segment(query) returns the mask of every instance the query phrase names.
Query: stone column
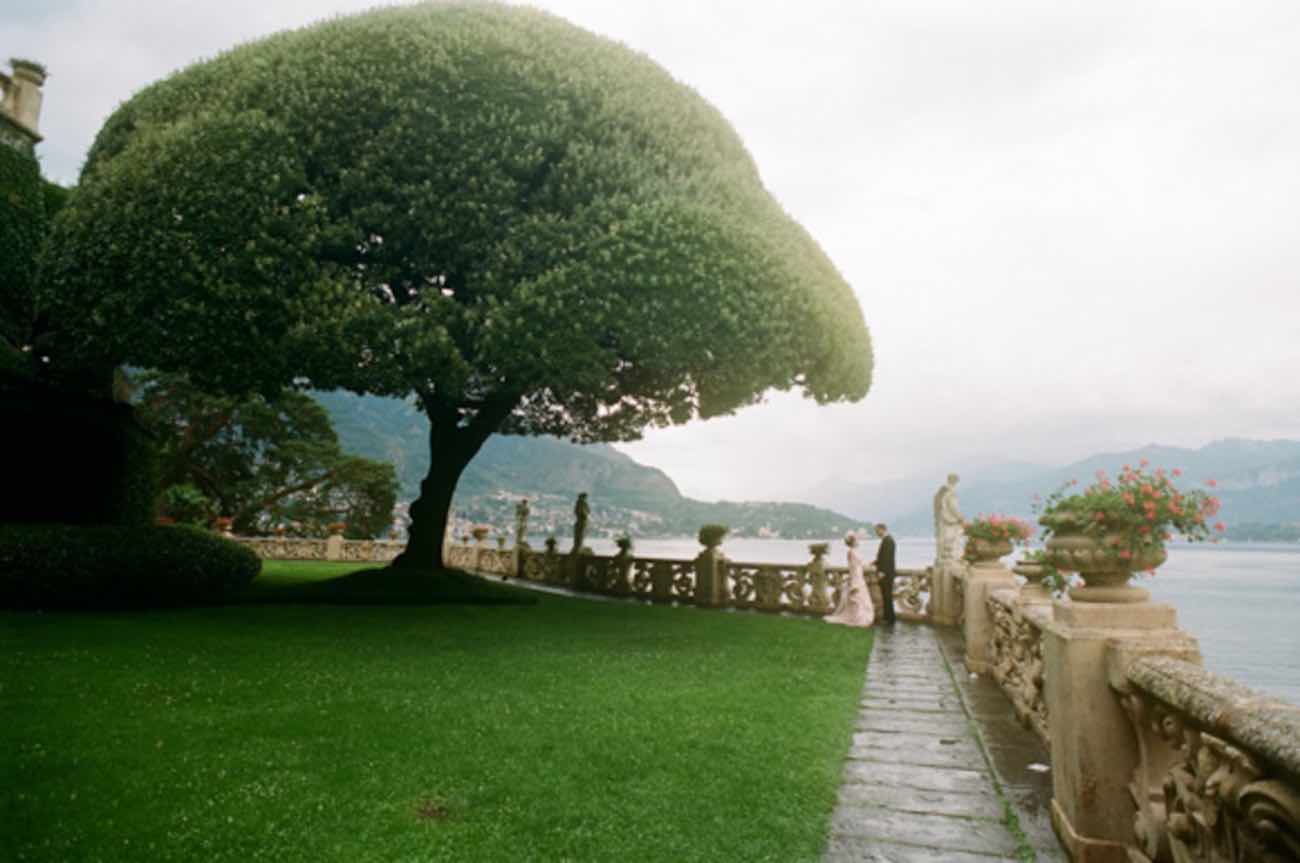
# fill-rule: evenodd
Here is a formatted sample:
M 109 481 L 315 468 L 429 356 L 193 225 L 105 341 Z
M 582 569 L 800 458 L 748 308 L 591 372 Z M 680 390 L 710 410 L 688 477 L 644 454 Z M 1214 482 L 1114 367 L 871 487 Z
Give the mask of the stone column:
M 1154 654 L 1171 655 L 1200 665 L 1201 659 L 1195 639 L 1177 627 L 1174 607 L 1150 602 L 1089 602 L 1055 601 L 1052 619 L 1043 632 L 1045 692 L 1049 717 L 1053 786 L 1052 823 L 1074 863 L 1129 863 L 1127 845 L 1134 842 L 1135 805 L 1128 788 L 1139 763 L 1138 743 L 1115 689 L 1126 689 L 1125 671 L 1136 656 Z
M 1018 588 L 1018 583 L 1012 573 L 997 559 L 979 561 L 969 566 L 965 580 L 963 633 L 966 647 L 965 664 L 970 672 L 985 673 L 991 669 L 990 641 L 993 633 L 993 621 L 987 605 L 987 600 L 993 591 L 1009 588 Z
M 326 546 L 326 559 L 330 561 L 337 561 L 342 559 L 343 537 L 341 533 L 333 531 L 327 539 Z
M 957 583 L 965 574 L 966 565 L 959 561 L 942 559 L 936 561 L 932 569 L 931 594 L 929 604 L 929 612 L 932 622 L 937 625 L 948 626 L 957 626 L 962 616 L 962 600 Z
M 694 602 L 698 607 L 722 607 L 728 603 L 726 559 L 717 546 L 713 545 L 705 548 L 695 559 L 695 585 Z
M 809 547 L 813 557 L 806 570 L 809 587 L 807 602 L 807 608 L 811 611 L 819 613 L 828 613 L 831 609 L 827 590 L 828 582 L 824 558 L 828 550 L 825 544 L 816 544 Z

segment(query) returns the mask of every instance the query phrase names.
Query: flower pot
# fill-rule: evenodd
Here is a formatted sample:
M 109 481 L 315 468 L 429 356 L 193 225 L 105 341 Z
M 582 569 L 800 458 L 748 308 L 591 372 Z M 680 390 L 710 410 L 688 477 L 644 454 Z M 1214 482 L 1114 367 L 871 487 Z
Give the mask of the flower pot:
M 1072 513 L 1044 516 L 1040 521 L 1052 529 L 1053 534 L 1046 544 L 1047 559 L 1059 570 L 1078 572 L 1085 586 L 1069 588 L 1069 596 L 1074 601 L 1123 603 L 1144 602 L 1150 599 L 1149 591 L 1132 586 L 1128 583 L 1134 572 L 1152 569 L 1162 564 L 1168 557 L 1163 545 L 1148 546 L 1140 549 L 1127 558 L 1120 554 L 1126 547 L 1124 536 L 1117 533 L 1096 535 L 1083 532 L 1083 520 Z
M 1011 553 L 1013 545 L 1010 539 L 1003 539 L 993 540 L 974 537 L 968 537 L 966 541 L 964 556 L 975 564 L 990 564 Z

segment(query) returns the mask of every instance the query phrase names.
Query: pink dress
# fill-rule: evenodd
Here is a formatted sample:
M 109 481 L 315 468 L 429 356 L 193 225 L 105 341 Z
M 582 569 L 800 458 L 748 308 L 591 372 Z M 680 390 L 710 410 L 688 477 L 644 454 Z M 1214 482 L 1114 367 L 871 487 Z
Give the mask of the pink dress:
M 858 555 L 855 547 L 849 547 L 847 560 L 849 570 L 846 583 L 842 589 L 839 603 L 833 612 L 825 618 L 826 622 L 866 628 L 874 623 L 874 609 L 864 575 L 864 568 L 862 560 Z

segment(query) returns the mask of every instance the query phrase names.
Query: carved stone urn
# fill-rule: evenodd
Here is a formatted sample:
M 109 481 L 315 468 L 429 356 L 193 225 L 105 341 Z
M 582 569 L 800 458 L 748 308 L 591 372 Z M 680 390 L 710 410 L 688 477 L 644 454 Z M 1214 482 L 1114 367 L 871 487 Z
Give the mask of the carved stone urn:
M 1042 584 L 1047 574 L 1047 568 L 1042 562 L 1027 558 L 1017 562 L 1012 570 L 1016 574 L 1021 576 L 1026 580 L 1021 589 L 1020 595 L 1023 602 L 1047 602 L 1051 600 L 1050 591 Z
M 991 540 L 975 537 L 968 537 L 965 546 L 964 557 L 976 565 L 993 563 L 1011 553 L 1013 546 L 1010 539 Z
M 1069 588 L 1070 599 L 1080 602 L 1127 603 L 1147 602 L 1150 598 L 1150 591 L 1130 585 L 1129 581 L 1135 572 L 1153 569 L 1167 560 L 1167 552 L 1162 545 L 1142 549 L 1126 557 L 1121 554 L 1127 544 L 1121 533 L 1089 534 L 1084 531 L 1085 519 L 1078 514 L 1066 512 L 1044 515 L 1039 522 L 1051 529 L 1052 535 L 1046 542 L 1046 559 L 1059 570 L 1077 572 L 1084 581 L 1084 586 Z

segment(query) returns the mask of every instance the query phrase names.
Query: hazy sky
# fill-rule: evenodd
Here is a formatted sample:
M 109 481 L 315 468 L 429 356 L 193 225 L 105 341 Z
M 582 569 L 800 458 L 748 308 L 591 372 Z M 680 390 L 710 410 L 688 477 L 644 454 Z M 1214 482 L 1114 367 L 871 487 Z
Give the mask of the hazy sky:
M 1300 438 L 1300 4 L 1293 0 L 1017 2 L 952 0 L 717 2 L 705 0 L 554 0 L 534 4 L 646 53 L 721 109 L 753 152 L 770 190 L 817 238 L 856 290 L 874 340 L 877 379 L 865 402 L 824 408 L 787 396 L 731 417 L 653 433 L 625 450 L 669 473 L 687 494 L 707 498 L 790 498 L 832 476 L 870 482 L 926 471 L 939 480 L 949 467 L 1007 460 L 1057 462 L 1153 442 L 1195 447 L 1224 436 Z M 168 72 L 263 34 L 374 5 L 363 0 L 43 0 L 0 14 L 0 56 L 31 57 L 49 66 L 40 150 L 47 176 L 71 183 L 100 124 L 120 101 Z

